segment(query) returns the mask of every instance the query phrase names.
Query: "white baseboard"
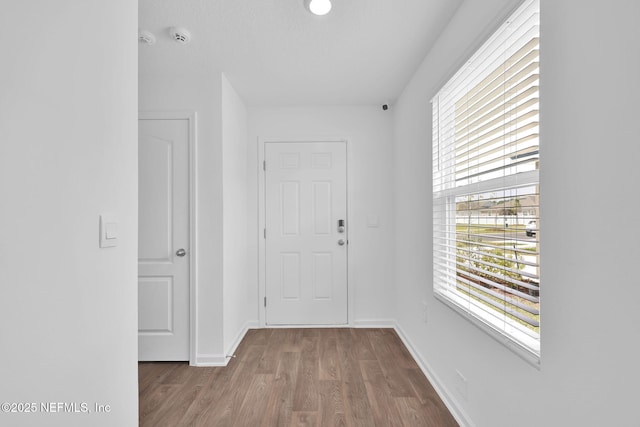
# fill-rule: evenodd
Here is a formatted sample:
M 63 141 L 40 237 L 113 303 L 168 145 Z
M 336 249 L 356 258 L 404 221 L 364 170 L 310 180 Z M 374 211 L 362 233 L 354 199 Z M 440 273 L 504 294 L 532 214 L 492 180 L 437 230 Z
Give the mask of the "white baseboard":
M 353 321 L 353 327 L 356 328 L 395 328 L 397 324 L 396 320 L 392 319 L 359 319 Z
M 224 355 L 218 354 L 197 354 L 195 362 L 191 366 L 208 367 L 225 367 L 228 363 L 228 359 Z
M 196 359 L 193 366 L 208 367 L 225 367 L 234 353 L 240 343 L 249 329 L 254 329 L 259 327 L 258 322 L 246 322 L 236 336 L 234 340 L 225 353 L 226 354 L 200 354 L 196 355 Z
M 234 355 L 237 348 L 245 336 L 249 329 L 259 329 L 259 321 L 247 321 L 242 327 L 231 344 L 226 350 L 225 354 L 227 361 Z
M 461 427 L 475 427 L 475 425 L 468 416 L 457 400 L 442 383 L 426 361 L 415 348 L 400 326 L 397 323 L 393 326 L 396 332 L 412 356 L 448 409 Z

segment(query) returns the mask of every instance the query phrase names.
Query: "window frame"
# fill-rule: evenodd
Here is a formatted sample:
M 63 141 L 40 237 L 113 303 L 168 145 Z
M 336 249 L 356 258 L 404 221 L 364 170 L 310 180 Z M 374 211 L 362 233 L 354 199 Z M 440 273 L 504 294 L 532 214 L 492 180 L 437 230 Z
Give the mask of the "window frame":
M 517 15 L 530 8 L 536 8 L 539 15 L 539 0 L 527 0 L 510 15 L 504 22 L 456 73 L 445 83 L 432 100 L 433 118 L 433 134 L 432 145 L 434 158 L 432 171 L 433 185 L 432 193 L 433 199 L 433 291 L 436 298 L 514 352 L 528 362 L 539 368 L 540 360 L 540 332 L 536 338 L 523 331 L 523 326 L 505 316 L 500 320 L 479 306 L 479 302 L 473 302 L 470 296 L 463 297 L 463 293 L 455 289 L 448 280 L 437 276 L 442 269 L 454 271 L 457 278 L 456 245 L 456 197 L 485 192 L 508 190 L 535 186 L 538 197 L 540 184 L 538 167 L 529 171 L 505 175 L 483 181 L 456 186 L 455 172 L 452 176 L 443 177 L 442 172 L 445 168 L 443 164 L 441 141 L 440 110 L 439 100 L 443 91 L 451 90 L 450 83 L 473 61 L 482 56 L 483 51 L 491 49 L 492 41 L 506 31 L 507 26 Z M 455 152 L 455 130 L 454 137 L 448 139 Z M 537 259 L 539 263 L 539 240 L 536 244 Z M 447 247 L 444 258 L 440 256 L 442 247 Z M 453 246 L 450 241 L 451 237 L 440 237 L 443 235 L 453 236 Z M 446 243 L 435 243 L 439 239 L 444 239 Z M 537 215 L 537 228 L 541 221 Z M 495 70 L 488 70 L 489 75 Z M 447 166 L 451 170 L 451 165 Z

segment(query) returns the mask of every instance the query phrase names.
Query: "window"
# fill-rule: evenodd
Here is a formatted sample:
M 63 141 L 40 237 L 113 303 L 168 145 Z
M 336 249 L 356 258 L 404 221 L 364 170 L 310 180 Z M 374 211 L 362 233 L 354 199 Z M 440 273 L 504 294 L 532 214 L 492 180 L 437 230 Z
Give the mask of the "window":
M 508 343 L 533 360 L 540 360 L 540 290 L 539 241 L 540 231 L 539 204 L 539 0 L 529 0 L 524 3 L 444 86 L 433 99 L 433 221 L 434 291 L 437 297 Z

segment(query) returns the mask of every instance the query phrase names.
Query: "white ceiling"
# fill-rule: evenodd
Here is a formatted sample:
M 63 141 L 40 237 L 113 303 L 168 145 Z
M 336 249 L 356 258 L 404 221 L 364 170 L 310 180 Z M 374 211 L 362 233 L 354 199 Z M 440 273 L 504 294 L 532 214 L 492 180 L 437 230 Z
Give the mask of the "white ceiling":
M 139 27 L 152 32 L 158 38 L 155 45 L 139 45 L 140 77 L 157 73 L 197 75 L 222 71 L 248 105 L 348 105 L 381 104 L 396 99 L 413 73 L 463 0 L 334 0 L 331 13 L 323 17 L 312 16 L 303 6 L 303 0 L 139 0 Z M 169 38 L 168 27 L 183 26 L 190 31 L 193 40 L 187 45 L 180 45 Z

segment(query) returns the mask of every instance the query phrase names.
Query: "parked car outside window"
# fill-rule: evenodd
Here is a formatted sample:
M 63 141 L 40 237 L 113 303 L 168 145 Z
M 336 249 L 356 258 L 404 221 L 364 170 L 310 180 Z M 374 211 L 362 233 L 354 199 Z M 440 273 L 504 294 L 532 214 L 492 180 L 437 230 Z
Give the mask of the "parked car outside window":
M 525 228 L 526 234 L 527 236 L 531 237 L 536 235 L 537 227 L 537 222 L 534 220 L 530 221 L 529 221 Z

